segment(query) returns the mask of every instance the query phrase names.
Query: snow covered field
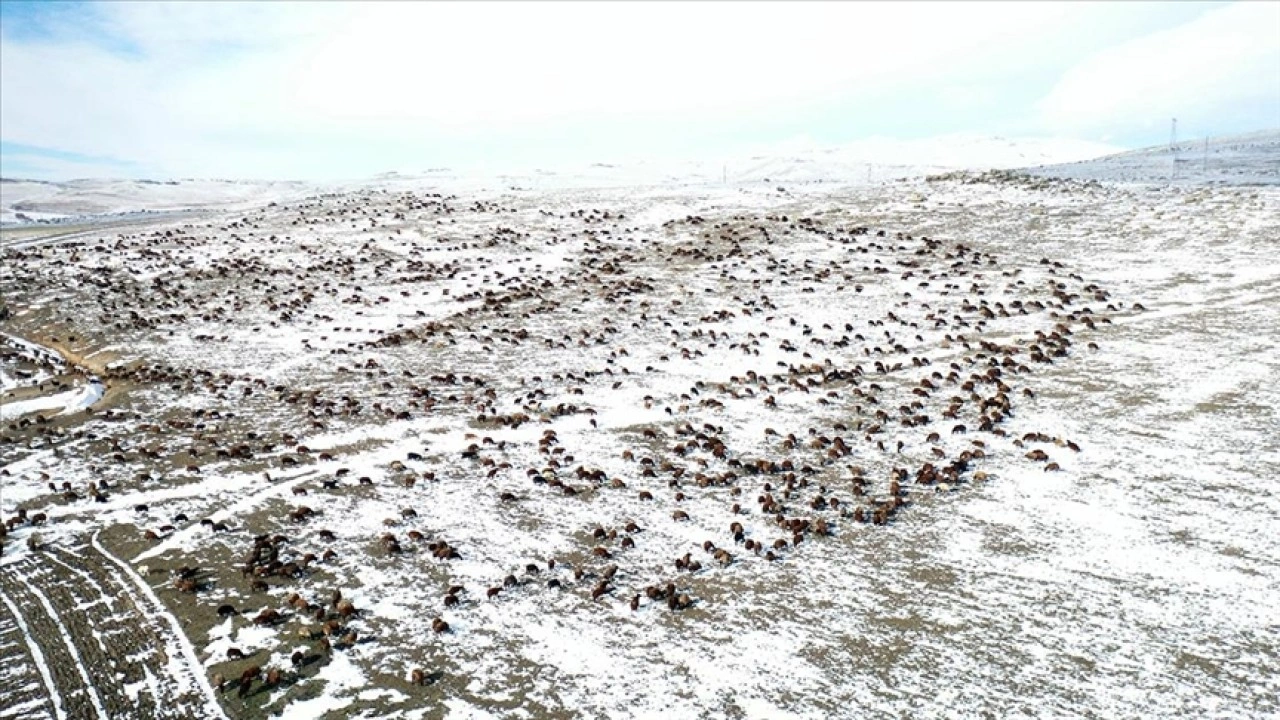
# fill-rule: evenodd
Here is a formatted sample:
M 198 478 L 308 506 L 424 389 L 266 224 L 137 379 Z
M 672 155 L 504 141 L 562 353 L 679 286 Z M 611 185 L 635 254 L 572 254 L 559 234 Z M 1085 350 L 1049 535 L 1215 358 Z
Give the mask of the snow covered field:
M 411 178 L 24 250 L 5 270 L 12 333 L 38 341 L 52 333 L 119 358 L 105 380 L 124 389 L 92 412 L 19 428 L 7 420 L 2 517 L 21 506 L 50 518 L 38 531 L 54 547 L 94 541 L 138 570 L 190 640 L 202 671 L 235 679 L 251 665 L 283 671 L 277 683 L 219 695 L 230 717 L 802 717 L 1270 717 L 1280 712 L 1280 537 L 1278 402 L 1280 315 L 1280 188 L 1264 186 L 1089 184 L 999 174 L 779 185 L 771 167 L 768 182 L 634 187 L 441 189 Z M 255 590 L 239 568 L 258 536 L 278 534 L 279 560 L 306 565 Z M 6 567 L 33 567 L 42 555 L 17 542 L 36 530 L 19 524 L 4 549 Z M 359 611 L 322 636 L 334 588 Z M 176 590 L 169 570 L 199 566 L 195 593 Z M 673 582 L 677 609 L 645 592 Z M 97 503 L 84 489 L 105 479 L 112 489 Z M 69 482 L 80 498 L 50 492 L 48 481 Z M 942 481 L 920 471 L 959 467 Z M 279 621 L 252 622 L 268 607 Z M 437 558 L 443 540 L 458 556 Z

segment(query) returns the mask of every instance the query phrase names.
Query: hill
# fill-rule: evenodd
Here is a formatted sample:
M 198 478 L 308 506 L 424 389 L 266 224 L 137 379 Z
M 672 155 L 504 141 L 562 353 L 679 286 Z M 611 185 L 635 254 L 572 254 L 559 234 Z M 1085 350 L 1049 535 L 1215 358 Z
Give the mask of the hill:
M 1046 177 L 1107 182 L 1234 185 L 1280 185 L 1280 128 L 1258 132 L 1182 142 L 1172 146 L 1164 145 L 1075 162 L 1024 168 L 1027 173 Z

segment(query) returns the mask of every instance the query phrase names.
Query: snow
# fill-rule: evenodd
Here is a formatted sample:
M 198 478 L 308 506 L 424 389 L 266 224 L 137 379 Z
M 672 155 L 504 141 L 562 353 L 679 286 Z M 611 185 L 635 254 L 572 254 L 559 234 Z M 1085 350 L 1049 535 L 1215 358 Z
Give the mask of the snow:
M 407 189 L 435 184 L 457 192 L 499 188 L 541 191 L 622 188 L 736 187 L 766 183 L 814 183 L 869 184 L 945 170 L 1003 168 L 1084 160 L 1118 152 L 1121 148 L 1101 143 L 1054 137 L 1006 137 L 959 134 L 913 140 L 874 137 L 838 146 L 819 146 L 813 143 L 766 146 L 749 153 L 698 160 L 662 160 L 591 164 L 573 167 L 537 168 L 494 174 L 448 171 L 419 174 L 402 174 L 370 181 L 367 186 L 389 189 Z
M 98 533 L 94 532 L 90 539 L 91 545 L 118 568 L 124 578 L 128 578 L 133 587 L 141 591 L 142 600 L 156 616 L 169 625 L 173 644 L 170 648 L 168 673 L 170 681 L 184 687 L 193 687 L 202 693 L 207 703 L 205 710 L 207 717 L 225 720 L 226 716 L 218 702 L 213 688 L 203 673 L 195 649 L 183 632 L 176 616 L 166 610 L 149 585 L 128 565 L 107 551 L 99 542 Z
M 362 691 L 357 695 L 357 699 L 364 701 L 372 701 L 382 699 L 392 702 L 401 702 L 409 697 L 403 693 L 395 690 L 383 688 L 384 689 L 373 689 Z
M 26 645 L 38 670 L 45 687 L 53 704 L 55 716 L 61 720 L 68 717 L 61 697 L 56 691 L 51 672 L 39 646 L 34 640 L 22 614 L 6 594 L 0 593 L 0 602 L 4 603 L 17 624 L 19 629 L 26 641 Z
M 808 149 L 776 162 L 763 154 L 738 170 L 766 187 L 715 187 L 719 167 L 684 168 L 708 186 L 588 189 L 645 177 L 632 167 L 599 168 L 572 178 L 542 174 L 540 191 L 499 197 L 520 211 L 506 225 L 535 228 L 533 209 L 620 208 L 651 244 L 673 249 L 691 241 L 688 232 L 661 233 L 663 222 L 701 213 L 714 220 L 738 213 L 815 214 L 831 208 L 834 224 L 865 224 L 977 245 L 1036 284 L 1074 272 L 1115 292 L 1114 323 L 1087 334 L 1102 344 L 1043 369 L 1009 426 L 1012 438 L 1033 430 L 1080 441 L 1081 453 L 1045 445 L 1064 471 L 1048 474 L 1005 445 L 982 465 L 991 479 L 935 494 L 913 488 L 913 505 L 898 523 L 879 530 L 840 522 L 836 537 L 806 542 L 783 562 L 767 565 L 747 556 L 725 569 L 680 579 L 699 603 L 683 615 L 644 602 L 634 614 L 620 595 L 588 602 L 580 586 L 555 595 L 539 587 L 553 572 L 487 601 L 482 592 L 525 564 L 581 552 L 591 527 L 640 523 L 636 552 L 620 559 L 628 588 L 670 576 L 671 552 L 725 536 L 724 498 L 691 493 L 688 524 L 670 520 L 670 506 L 640 504 L 634 490 L 661 485 L 641 479 L 622 451 L 646 452 L 641 430 L 654 426 L 670 439 L 670 408 L 700 379 L 712 385 L 796 359 L 776 346 L 790 315 L 812 326 L 864 323 L 897 307 L 899 284 L 815 298 L 778 284 L 768 289 L 778 320 L 737 314 L 712 325 L 735 342 L 766 329 L 774 336 L 755 356 L 719 349 L 679 363 L 677 350 L 624 326 L 608 346 L 517 353 L 471 352 L 463 371 L 495 379 L 505 391 L 536 371 L 546 379 L 542 408 L 577 401 L 596 412 L 513 429 L 477 428 L 459 414 L 416 412 L 411 420 L 331 422 L 302 432 L 298 442 L 342 455 L 338 462 L 271 476 L 205 467 L 202 482 L 124 492 L 103 507 L 60 507 L 53 517 L 94 524 L 151 522 L 130 510 L 139 501 L 218 520 L 263 514 L 341 466 L 374 479 L 377 489 L 326 495 L 318 523 L 288 527 L 296 546 L 312 548 L 319 527 L 333 529 L 342 552 L 308 594 L 336 585 L 369 615 L 355 622 L 369 642 L 336 652 L 318 673 L 319 696 L 287 706 L 286 719 L 350 713 L 356 701 L 387 705 L 383 717 L 413 717 L 412 696 L 369 684 L 435 658 L 455 681 L 436 690 L 428 716 L 481 717 L 571 713 L 594 717 L 786 717 L 1043 715 L 1099 718 L 1198 714 L 1250 718 L 1275 712 L 1276 674 L 1271 670 L 1280 548 L 1273 531 L 1280 509 L 1267 483 L 1280 465 L 1276 417 L 1280 266 L 1273 256 L 1280 197 L 1273 188 L 1132 185 L 1097 160 L 1099 186 L 973 176 L 866 187 L 854 164 L 886 159 L 856 148 L 839 153 Z M 400 304 L 319 304 L 315 310 L 339 318 L 310 328 L 196 325 L 192 333 L 228 335 L 224 344 L 145 338 L 136 345 L 177 366 L 268 375 L 274 381 L 332 383 L 334 394 L 363 392 L 391 404 L 366 378 L 335 375 L 334 365 L 354 366 L 375 353 L 328 354 L 373 336 L 361 331 L 448 317 L 470 305 L 443 300 L 486 285 L 481 273 L 572 267 L 584 242 L 451 253 L 477 272 L 441 281 Z M 797 431 L 835 419 L 814 415 L 811 399 L 779 392 L 774 411 L 747 404 L 688 415 L 724 426 L 723 438 L 744 458 L 778 448 L 764 428 Z M 584 464 L 629 482 L 625 495 L 592 494 L 574 503 L 551 497 L 520 473 L 547 462 L 532 446 L 547 428 Z M 417 507 L 420 520 L 398 524 L 457 542 L 465 558 L 445 564 L 412 552 L 396 561 L 367 552 L 403 507 Z M 869 264 L 840 246 L 796 233 L 771 249 L 778 265 Z M 233 647 L 278 650 L 277 630 L 248 627 L 241 618 L 216 627 L 199 654 L 207 667 Z M 663 285 L 651 312 L 686 319 L 730 305 L 702 286 Z M 39 491 L 22 486 L 41 469 L 54 468 L 77 482 L 95 476 L 91 459 L 41 453 L 8 465 L 24 499 Z M 491 477 L 455 459 L 479 435 L 507 442 L 512 470 Z M 618 346 L 630 351 L 610 365 L 620 387 L 593 385 L 579 398 L 550 374 L 595 366 Z M 137 557 L 198 556 L 213 534 L 197 526 L 180 530 Z M 411 489 L 395 484 L 389 465 L 413 451 L 426 457 L 405 464 L 440 475 Z M 963 142 L 953 156 L 939 146 L 892 157 L 931 168 L 968 161 Z M 911 351 L 942 367 L 961 356 L 959 344 L 931 338 Z M 322 227 L 314 232 L 338 256 L 373 234 Z M 237 248 L 288 267 L 298 253 L 251 237 Z M 1054 158 L 1018 147 L 997 156 L 988 146 L 976 168 Z M 484 235 L 500 220 L 459 213 L 456 236 Z M 466 603 L 444 610 L 436 590 L 446 581 L 467 586 Z M 382 251 L 404 256 L 409 241 L 378 233 Z M 214 242 L 191 253 L 205 264 L 231 251 Z M 773 184 L 810 181 L 802 198 L 775 192 Z M 772 272 L 764 260 L 746 257 L 732 272 Z M 534 313 L 512 325 L 546 334 L 548 322 Z M 758 513 L 746 521 L 757 538 L 772 532 Z M 1061 258 L 1068 268 L 1051 277 L 1040 257 Z M 442 637 L 428 631 L 435 614 L 454 628 Z M 1012 322 L 993 321 L 990 338 L 1013 334 Z M 500 489 L 522 496 L 515 506 L 495 501 Z M 162 407 L 191 409 L 206 401 L 186 398 Z M 407 188 L 420 180 L 402 176 L 378 181 Z M 958 435 L 938 443 L 953 452 L 969 439 Z M 413 348 L 424 355 L 449 346 L 442 340 Z M 600 307 L 584 299 L 581 315 L 598 319 Z M 662 281 L 669 271 L 656 263 L 644 272 Z M 387 352 L 382 364 L 398 373 L 397 356 Z M 665 303 L 677 296 L 689 304 L 677 312 Z M 860 445 L 858 462 L 880 462 Z
M 0 418 L 5 420 L 17 418 L 30 413 L 61 408 L 61 415 L 69 414 L 90 407 L 103 396 L 105 389 L 101 382 L 94 379 L 78 388 L 53 395 L 41 396 L 21 401 L 7 401 L 0 405 Z
M 0 343 L 16 352 L 16 357 L 29 362 L 36 363 L 39 367 L 30 378 L 23 379 L 11 373 L 4 366 L 0 366 L 0 392 L 6 392 L 14 388 L 39 384 L 51 376 L 50 371 L 44 366 L 65 367 L 65 361 L 57 352 L 8 333 L 0 332 Z
M 540 190 L 557 189 L 718 184 L 726 177 L 733 184 L 769 182 L 876 182 L 939 171 L 972 168 L 1005 168 L 1077 161 L 1117 152 L 1119 148 L 1099 143 L 1062 138 L 952 135 L 908 141 L 878 137 L 833 147 L 783 145 L 760 148 L 756 153 L 695 161 L 658 161 L 619 163 L 594 163 L 578 167 L 536 168 L 512 172 L 441 170 L 412 174 L 388 173 L 372 178 L 328 185 L 300 182 L 204 180 L 189 179 L 165 181 L 88 179 L 60 183 L 11 179 L 0 182 L 0 224 L 79 220 L 101 216 L 257 207 L 271 201 L 286 202 L 333 190 L 398 189 L 437 186 L 457 191 L 515 187 Z
M 0 223 L 22 223 L 19 213 L 33 220 L 74 220 L 92 216 L 107 216 L 146 212 L 158 213 L 207 208 L 254 207 L 270 201 L 303 197 L 315 191 L 316 186 L 304 183 L 195 180 L 154 181 L 97 179 L 73 180 L 59 183 L 11 179 L 5 179 L 0 185 Z
M 226 660 L 228 649 L 237 648 L 249 654 L 272 647 L 276 633 L 270 628 L 253 625 L 244 625 L 233 632 L 233 619 L 229 617 L 209 632 L 210 643 L 204 648 L 204 668 Z M 243 614 L 251 616 L 255 611 L 245 607 Z
M 1079 180 L 1093 180 L 1111 182 L 1171 184 L 1177 186 L 1224 185 L 1280 185 L 1280 128 L 1252 133 L 1180 142 L 1173 146 L 1150 148 L 1073 161 L 1058 160 L 1034 163 L 1040 167 L 1029 167 L 1029 172 L 1041 176 Z
M 0 709 L 0 718 L 6 718 L 10 717 L 19 718 L 39 717 L 43 716 L 33 714 L 43 706 L 46 701 L 41 697 L 37 697 L 21 703 L 7 705 Z
M 324 683 L 323 694 L 315 698 L 291 703 L 278 717 L 282 720 L 312 720 L 348 707 L 355 701 L 354 697 L 341 698 L 340 695 L 365 687 L 368 683 L 367 677 L 353 661 L 351 657 L 344 653 L 334 653 L 329 661 L 319 672 L 316 679 Z

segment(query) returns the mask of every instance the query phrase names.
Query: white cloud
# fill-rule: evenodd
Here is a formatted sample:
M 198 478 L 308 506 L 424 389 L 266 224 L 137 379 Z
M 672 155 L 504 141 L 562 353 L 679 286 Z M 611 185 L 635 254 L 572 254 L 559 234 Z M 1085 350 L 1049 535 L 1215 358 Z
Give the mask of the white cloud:
M 1085 132 L 1119 128 L 1128 129 L 1166 125 L 1173 116 L 1190 132 L 1210 133 L 1226 122 L 1280 125 L 1280 117 L 1274 114 L 1280 106 L 1280 4 L 1243 2 L 1216 9 L 1191 22 L 1102 50 L 1071 69 L 1038 105 L 1045 125 L 1060 132 Z
M 339 32 L 310 50 L 291 97 L 296 109 L 345 122 L 388 116 L 449 127 L 502 127 L 581 115 L 658 114 L 754 111 L 823 94 L 906 81 L 938 72 L 938 63 L 949 56 L 949 69 L 971 65 L 970 57 L 987 40 L 1052 22 L 1053 12 L 1027 12 L 1004 6 L 997 12 L 979 11 L 983 24 L 971 33 L 954 33 L 956 24 L 975 21 L 975 10 L 944 5 L 921 17 L 919 8 L 858 4 L 656 4 L 652 3 L 566 4 L 428 4 L 363 6 Z
M 895 108 L 918 107 L 944 133 L 966 128 L 947 126 L 952 110 L 977 117 L 985 105 L 1000 122 L 1028 109 L 999 107 L 1009 87 L 1088 49 L 1188 10 L 1175 6 L 1050 3 L 446 3 L 105 3 L 94 7 L 98 16 L 58 28 L 53 38 L 15 40 L 7 33 L 0 44 L 0 128 L 4 141 L 135 161 L 151 175 L 281 177 L 355 175 L 387 170 L 481 161 L 498 166 L 514 152 L 548 155 L 571 151 L 625 154 L 689 145 L 691 138 L 723 135 L 741 145 L 856 124 L 877 115 L 883 99 L 898 98 Z M 1068 116 L 1057 111 L 1052 130 Z

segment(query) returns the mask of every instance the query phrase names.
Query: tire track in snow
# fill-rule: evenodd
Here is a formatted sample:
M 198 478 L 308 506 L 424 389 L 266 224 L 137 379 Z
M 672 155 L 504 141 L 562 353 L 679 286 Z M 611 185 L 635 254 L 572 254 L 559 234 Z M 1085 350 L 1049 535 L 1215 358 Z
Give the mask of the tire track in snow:
M 150 701 L 145 703 L 127 689 L 149 673 L 147 662 L 153 663 L 152 668 L 163 668 L 161 647 L 163 642 L 152 629 L 154 623 L 120 591 L 119 581 L 100 573 L 96 578 L 90 571 L 75 566 L 82 564 L 72 554 L 65 553 L 68 562 L 59 559 L 60 549 L 50 548 L 41 556 L 52 565 L 46 571 L 63 572 L 78 579 L 69 582 L 52 577 L 49 583 L 51 598 L 63 608 L 75 608 L 83 620 L 92 616 L 88 624 L 93 628 L 129 628 L 122 633 L 90 631 L 75 627 L 75 616 L 70 618 L 81 645 L 82 654 L 96 671 L 99 692 L 103 694 L 110 714 L 125 706 L 141 717 L 157 714 L 158 708 L 179 709 L 183 705 L 181 693 L 152 691 Z M 84 612 L 100 605 L 105 614 Z M 83 545 L 72 549 L 83 552 Z
M 90 546 L 108 561 L 120 569 L 122 578 L 128 578 L 128 582 L 121 582 L 122 586 L 140 610 L 147 609 L 152 617 L 164 618 L 174 634 L 168 639 L 172 647 L 176 647 L 181 652 L 169 654 L 173 659 L 181 658 L 191 676 L 194 686 L 206 699 L 206 718 L 228 719 L 219 702 L 214 689 L 208 680 L 194 648 L 183 633 L 178 619 L 165 608 L 152 589 L 129 565 L 103 548 L 98 539 L 99 531 L 95 531 L 90 540 Z
M 27 647 L 38 670 L 53 706 L 55 718 L 62 720 L 68 717 L 44 656 L 38 644 L 33 637 L 25 620 L 17 607 L 4 591 L 0 589 L 0 600 L 14 618 L 17 625 L 25 639 Z
M 281 478 L 271 485 L 207 516 L 210 520 L 217 521 L 225 520 L 240 516 L 250 511 L 260 503 L 273 498 L 281 499 L 289 497 L 285 493 L 302 482 L 318 474 L 318 470 L 308 469 L 286 479 Z M 172 549 L 178 548 L 197 533 L 203 531 L 203 527 L 197 523 L 168 535 L 164 540 L 133 558 L 133 563 L 140 563 Z M 207 494 L 208 490 L 202 483 L 192 483 L 190 495 Z M 127 505 L 139 502 L 136 498 L 148 496 L 142 494 L 130 496 L 121 502 Z M 241 486 L 225 488 L 231 492 L 252 485 L 246 480 Z
M 4 606 L 0 604 L 0 718 L 21 718 L 25 720 L 48 720 L 54 717 L 48 689 L 44 686 L 36 664 L 29 651 L 20 627 Z
M 40 603 L 62 640 L 77 672 L 84 683 L 84 691 L 98 717 L 104 720 L 109 720 L 109 716 L 98 692 L 93 682 L 90 678 L 79 651 L 65 625 L 47 596 L 36 587 L 35 583 L 28 582 L 25 589 Z

